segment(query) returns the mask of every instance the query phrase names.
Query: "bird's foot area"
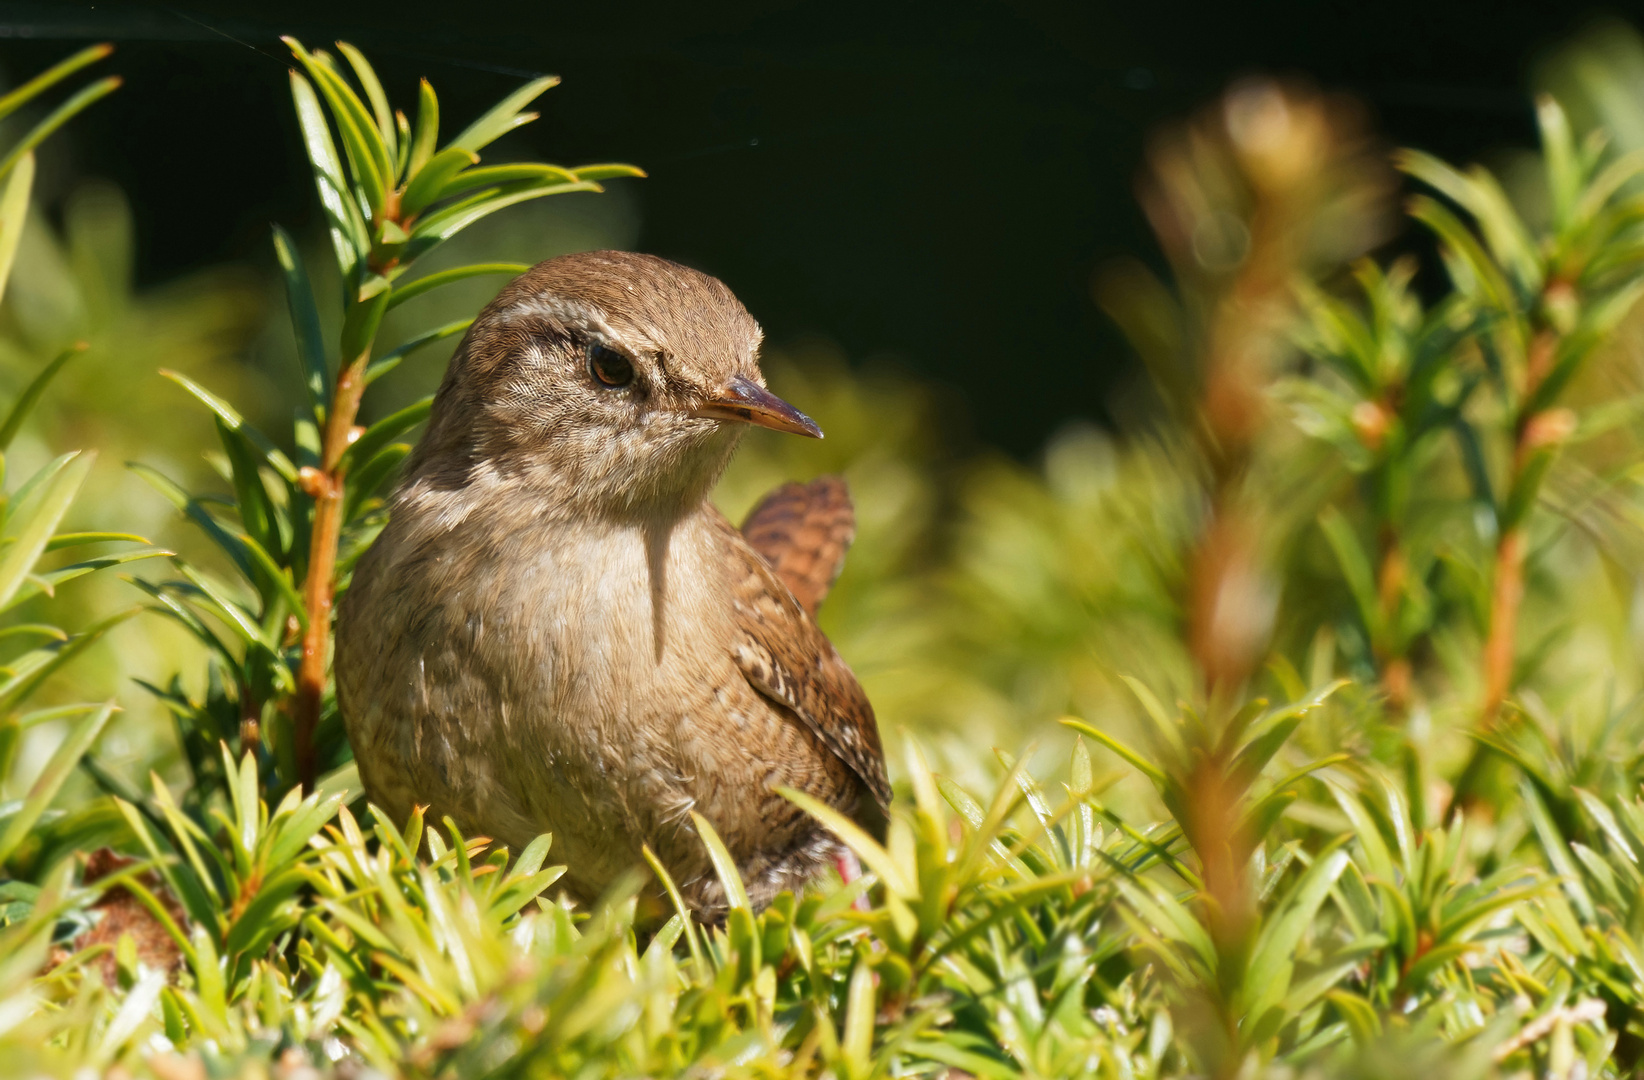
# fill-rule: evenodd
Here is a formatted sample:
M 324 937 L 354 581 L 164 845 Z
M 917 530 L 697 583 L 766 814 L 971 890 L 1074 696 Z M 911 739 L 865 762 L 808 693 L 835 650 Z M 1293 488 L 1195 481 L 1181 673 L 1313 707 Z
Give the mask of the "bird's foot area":
M 835 857 L 835 865 L 843 884 L 848 885 L 862 877 L 862 867 L 856 855 L 849 848 L 840 848 Z M 853 909 L 865 912 L 869 910 L 868 900 L 865 894 L 857 897 L 853 903 Z

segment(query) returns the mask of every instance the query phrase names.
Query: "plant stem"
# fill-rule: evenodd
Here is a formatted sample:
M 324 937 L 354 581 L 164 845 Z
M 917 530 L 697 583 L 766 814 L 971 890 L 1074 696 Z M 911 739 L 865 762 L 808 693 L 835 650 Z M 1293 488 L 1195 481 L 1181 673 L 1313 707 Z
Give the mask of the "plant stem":
M 337 552 L 340 536 L 345 486 L 342 456 L 356 435 L 355 422 L 365 386 L 364 374 L 371 350 L 369 344 L 340 370 L 322 442 L 321 469 L 305 472 L 305 487 L 315 503 L 308 566 L 303 595 L 308 621 L 299 668 L 294 713 L 295 752 L 299 783 L 311 789 L 318 775 L 314 734 L 319 722 L 327 676 Z
M 1483 695 L 1479 724 L 1487 731 L 1494 725 L 1502 705 L 1511 690 L 1519 610 L 1522 604 L 1527 546 L 1526 522 L 1542 473 L 1531 471 L 1531 459 L 1547 440 L 1540 420 L 1551 412 L 1533 413 L 1528 405 L 1522 405 L 1514 427 L 1514 447 L 1507 508 L 1495 552 L 1489 628 L 1483 654 Z M 1530 403 L 1551 369 L 1560 338 L 1556 332 L 1545 325 L 1536 331 L 1528 344 L 1521 402 Z M 1546 288 L 1548 293 L 1568 288 L 1555 281 Z
M 1408 566 L 1394 529 L 1388 525 L 1383 527 L 1380 538 L 1382 553 L 1377 579 L 1378 601 L 1383 630 L 1380 641 L 1375 643 L 1376 658 L 1381 672 L 1381 682 L 1390 709 L 1402 716 L 1408 711 L 1412 690 L 1412 666 L 1400 645 L 1400 638 L 1396 628 L 1400 602 L 1408 582 Z
M 1493 725 L 1511 687 L 1518 615 L 1523 596 L 1523 578 L 1527 542 L 1524 527 L 1514 526 L 1503 533 L 1497 544 L 1489 628 L 1483 655 L 1484 671 L 1484 691 L 1480 722 L 1486 730 Z
M 240 722 L 240 752 L 256 747 L 261 740 L 261 702 L 254 696 L 249 682 L 242 680 L 239 686 Z

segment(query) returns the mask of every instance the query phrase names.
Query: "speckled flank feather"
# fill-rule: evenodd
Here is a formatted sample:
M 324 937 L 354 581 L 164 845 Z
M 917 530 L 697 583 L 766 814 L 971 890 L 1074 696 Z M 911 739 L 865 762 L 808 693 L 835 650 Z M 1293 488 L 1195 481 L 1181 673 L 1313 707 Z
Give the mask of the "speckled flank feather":
M 726 522 L 724 527 L 737 632 L 731 648 L 738 667 L 758 691 L 792 711 L 847 765 L 870 791 L 881 808 L 887 808 L 891 798 L 875 716 L 863 690 L 832 645 L 791 591 L 784 587 L 773 568 Z
M 722 283 L 647 255 L 592 253 L 548 261 L 514 282 L 481 315 L 454 357 L 425 438 L 391 500 L 389 525 L 357 566 L 339 610 L 336 662 L 339 701 L 369 797 L 400 820 L 418 803 L 517 850 L 541 833 L 551 833 L 569 894 L 591 902 L 653 848 L 701 917 L 719 918 L 726 900 L 689 815 L 701 812 L 721 834 L 758 906 L 828 869 L 839 842 L 773 789 L 800 789 L 873 827 L 890 797 L 872 709 L 856 680 L 811 617 L 848 539 L 847 517 L 796 529 L 790 553 L 770 548 L 797 591 L 706 501 L 744 426 L 701 413 L 732 380 L 764 386 L 757 365 L 758 327 Z M 631 384 L 600 384 L 589 371 L 591 343 L 620 352 L 634 363 Z

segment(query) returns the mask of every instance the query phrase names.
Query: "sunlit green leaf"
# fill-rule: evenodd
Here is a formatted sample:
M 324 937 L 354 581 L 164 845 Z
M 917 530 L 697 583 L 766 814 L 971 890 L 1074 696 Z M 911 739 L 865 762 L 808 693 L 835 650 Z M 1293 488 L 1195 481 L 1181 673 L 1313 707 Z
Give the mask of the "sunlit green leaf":
M 42 491 L 29 512 L 20 519 L 14 514 L 17 530 L 13 541 L 0 556 L 0 609 L 4 608 L 22 586 L 82 486 L 94 460 L 94 454 L 78 453 L 64 456 L 65 464 Z
M 520 111 L 548 89 L 558 84 L 560 80 L 557 76 L 547 76 L 534 79 L 509 95 L 462 131 L 448 146 L 475 153 L 508 132 L 535 119 L 536 113 L 525 113 Z
M 501 274 L 516 275 L 523 274 L 531 268 L 528 264 L 512 263 L 486 263 L 458 267 L 427 275 L 396 287 L 388 305 L 390 310 L 402 303 L 435 288 L 474 276 Z
M 40 818 L 80 759 L 90 748 L 116 709 L 114 702 L 79 707 L 82 714 L 70 724 L 68 732 L 30 787 L 19 811 L 5 819 L 5 828 L 0 833 L 0 864 L 4 864 Z
M 49 384 L 68 362 L 86 350 L 84 342 L 76 345 L 62 352 L 34 377 L 15 401 L 0 426 L 0 451 L 9 448 L 27 417 L 43 395 Z M 4 214 L 3 201 L 5 196 L 0 196 L 0 215 Z M 4 223 L 0 220 L 0 229 L 4 229 Z M 4 281 L 0 281 L 1 289 Z

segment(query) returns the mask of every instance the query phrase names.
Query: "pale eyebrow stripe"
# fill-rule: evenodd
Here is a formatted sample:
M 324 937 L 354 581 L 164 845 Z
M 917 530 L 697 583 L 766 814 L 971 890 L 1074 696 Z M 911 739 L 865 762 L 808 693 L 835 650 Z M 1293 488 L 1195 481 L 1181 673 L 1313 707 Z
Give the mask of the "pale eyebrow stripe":
M 596 335 L 606 343 L 634 357 L 657 350 L 657 345 L 641 335 L 637 340 L 619 333 L 608 323 L 598 308 L 565 297 L 547 296 L 529 298 L 515 302 L 497 313 L 494 321 L 499 325 L 505 325 L 533 317 L 548 319 L 568 329 Z
M 496 323 L 506 325 L 529 317 L 546 318 L 568 328 L 592 331 L 611 338 L 618 337 L 596 308 L 576 301 L 560 297 L 531 297 L 516 302 L 496 313 Z

